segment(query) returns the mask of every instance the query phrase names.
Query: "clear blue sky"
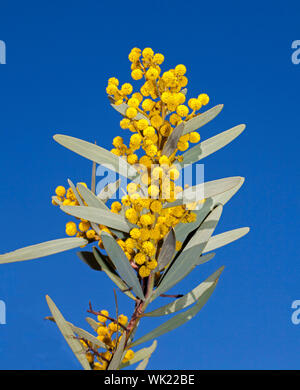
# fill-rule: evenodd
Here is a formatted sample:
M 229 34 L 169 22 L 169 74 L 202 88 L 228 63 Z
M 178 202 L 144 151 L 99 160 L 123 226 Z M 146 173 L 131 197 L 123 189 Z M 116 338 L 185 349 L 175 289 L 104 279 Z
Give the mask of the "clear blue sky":
M 2 253 L 24 246 L 64 236 L 65 215 L 51 205 L 50 197 L 58 184 L 66 184 L 67 177 L 77 181 L 89 181 L 91 163 L 55 143 L 51 135 L 59 132 L 92 141 L 110 149 L 112 138 L 120 133 L 118 114 L 109 107 L 105 91 L 107 77 L 116 76 L 123 82 L 130 81 L 128 54 L 132 47 L 150 47 L 166 55 L 166 66 L 171 67 L 183 62 L 188 68 L 190 97 L 205 91 L 212 98 L 209 107 L 219 103 L 224 103 L 224 111 L 201 131 L 202 139 L 207 138 L 240 123 L 247 123 L 246 131 L 230 145 L 205 160 L 205 180 L 238 175 L 247 177 L 244 186 L 225 208 L 217 233 L 247 225 L 251 227 L 249 235 L 229 246 L 219 249 L 213 261 L 199 268 L 178 287 L 178 292 L 187 292 L 223 264 L 226 268 L 216 290 L 209 302 L 195 319 L 182 327 L 158 339 L 158 348 L 148 367 L 152 369 L 299 369 L 300 327 L 291 323 L 291 303 L 300 297 L 298 241 L 299 146 L 300 66 L 291 62 L 292 42 L 300 38 L 299 22 L 300 4 L 296 1 L 226 1 L 163 1 L 139 2 L 59 1 L 43 2 L 29 1 L 2 2 L 0 8 L 0 39 L 7 43 L 7 65 L 0 65 L 0 126 L 1 138 L 0 229 Z M 43 319 L 49 313 L 44 294 L 49 294 L 69 321 L 88 329 L 84 319 L 90 299 L 98 309 L 115 307 L 111 282 L 101 273 L 93 272 L 79 260 L 73 251 L 38 260 L 0 266 L 0 300 L 6 301 L 7 325 L 0 325 L 0 369 L 79 369 L 79 365 L 55 326 Z M 131 302 L 119 295 L 121 311 L 130 315 Z M 147 319 L 142 327 L 146 331 L 162 321 Z

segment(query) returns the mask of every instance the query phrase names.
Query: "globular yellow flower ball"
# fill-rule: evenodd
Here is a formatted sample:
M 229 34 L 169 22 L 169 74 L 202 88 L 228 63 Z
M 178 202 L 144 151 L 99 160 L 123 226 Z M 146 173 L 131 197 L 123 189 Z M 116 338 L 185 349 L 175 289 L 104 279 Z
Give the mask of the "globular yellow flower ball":
M 169 159 L 166 155 L 162 155 L 159 159 L 159 164 L 162 165 L 168 165 L 170 164 L 170 160 Z
M 150 237 L 150 231 L 148 229 L 144 228 L 142 228 L 141 230 L 140 228 L 141 234 L 141 240 L 144 241 L 148 240 Z
M 118 91 L 118 89 L 116 85 L 110 84 L 106 87 L 106 93 L 109 95 L 113 95 L 117 93 Z
M 152 219 L 150 215 L 146 214 L 145 214 L 141 216 L 140 219 L 140 223 L 144 226 L 148 226 L 152 224 Z
M 200 100 L 195 98 L 191 98 L 190 100 L 189 98 L 188 105 L 192 110 L 196 111 L 200 109 L 202 105 L 201 101 Z
M 113 85 L 118 86 L 119 84 L 119 80 L 117 78 L 113 77 L 112 77 L 108 79 L 108 83 L 109 85 Z
M 141 50 L 137 48 L 133 48 L 135 49 L 132 49 L 128 56 L 129 60 L 129 61 L 133 62 L 137 62 L 139 59 L 141 55 Z
M 198 96 L 198 100 L 204 105 L 207 105 L 209 102 L 209 96 L 206 94 L 201 94 Z
M 134 259 L 135 263 L 139 265 L 141 265 L 145 263 L 147 259 L 146 255 L 140 252 L 139 252 L 135 255 Z
M 179 84 L 181 88 L 185 87 L 188 83 L 188 81 L 187 77 L 183 76 L 179 76 L 181 77 L 178 79 Z
M 168 91 L 164 91 L 161 95 L 161 101 L 164 103 L 168 103 L 169 101 L 169 97 L 170 99 L 171 93 Z
M 135 145 L 140 145 L 142 141 L 142 136 L 139 134 L 133 134 L 130 139 L 130 144 Z
M 143 74 L 142 70 L 138 69 L 134 69 L 131 73 L 131 75 L 132 79 L 136 80 L 140 80 L 143 76 Z
M 127 238 L 125 242 L 125 246 L 127 250 L 134 249 L 136 245 L 136 241 L 132 238 Z
M 122 204 L 124 204 L 126 206 L 130 206 L 131 202 L 130 197 L 129 195 L 124 195 L 121 200 Z
M 147 120 L 145 119 L 140 119 L 137 123 L 137 125 L 136 123 L 138 129 L 141 130 L 145 130 L 148 126 L 149 125 Z
M 182 121 L 181 117 L 177 114 L 175 114 L 175 113 L 171 115 L 170 118 L 170 123 L 175 126 L 176 126 L 182 122 Z
M 140 103 L 138 99 L 132 97 L 132 98 L 129 99 L 127 103 L 129 107 L 131 107 L 138 108 L 138 107 Z
M 155 102 L 153 100 L 149 99 L 145 99 L 142 104 L 142 107 L 144 111 L 151 111 L 155 105 Z
M 151 67 L 147 70 L 146 74 L 146 78 L 150 80 L 156 80 L 158 77 L 159 73 L 157 69 L 152 67 Z
M 121 203 L 117 201 L 116 201 L 112 203 L 111 207 L 111 211 L 115 213 L 119 213 L 121 211 L 122 207 Z
M 153 115 L 151 118 L 151 125 L 156 128 L 158 128 L 163 124 L 163 120 L 161 116 L 159 115 Z
M 141 235 L 140 229 L 136 228 L 133 228 L 130 232 L 130 236 L 134 239 L 138 239 L 142 236 Z
M 121 88 L 121 92 L 125 95 L 128 95 L 132 93 L 133 89 L 132 85 L 129 83 L 124 83 Z
M 150 275 L 151 271 L 150 269 L 143 265 L 139 268 L 139 275 L 143 278 L 148 277 Z
M 92 228 L 90 231 L 89 229 L 86 233 L 86 237 L 89 239 L 94 239 L 96 234 L 96 233 Z
M 189 141 L 192 143 L 198 143 L 200 140 L 200 134 L 197 132 L 191 132 L 189 135 Z
M 151 157 L 154 157 L 157 153 L 157 147 L 153 144 L 152 144 L 148 146 L 147 147 L 145 150 L 147 155 Z
M 142 248 L 144 252 L 144 253 L 151 257 L 155 254 L 156 250 L 155 246 L 153 245 L 151 241 L 146 241 L 142 244 Z
M 138 215 L 135 209 L 131 208 L 130 208 L 126 210 L 125 215 L 129 222 L 130 222 L 134 224 L 138 221 Z
M 118 321 L 121 325 L 126 326 L 128 321 L 128 317 L 122 314 L 118 317 Z
M 152 202 L 151 203 L 150 207 L 151 211 L 158 213 L 160 212 L 162 208 L 162 203 L 158 200 L 156 200 Z
M 188 115 L 189 111 L 188 107 L 184 105 L 179 105 L 176 110 L 176 112 L 179 116 L 184 117 L 186 117 Z
M 108 330 L 106 326 L 99 326 L 97 329 L 97 334 L 100 336 L 107 336 L 108 334 Z M 105 318 L 103 317 L 101 316 L 101 318 Z
M 119 149 L 113 148 L 110 152 L 118 156 L 121 156 L 122 154 L 122 153 Z
M 66 194 L 66 190 L 65 187 L 61 186 L 58 186 L 55 191 L 56 195 L 60 197 L 62 197 Z
M 152 49 L 150 48 L 145 48 L 142 52 L 142 56 L 147 59 L 151 59 L 149 58 L 153 57 L 154 53 Z
M 176 66 L 175 69 L 176 74 L 181 75 L 179 76 L 183 76 L 186 72 L 186 67 L 184 65 L 180 64 Z
M 132 98 L 134 98 L 138 100 L 139 100 L 140 104 L 142 102 L 143 98 L 142 94 L 140 93 L 133 93 L 132 96 Z
M 159 194 L 159 187 L 155 185 L 150 185 L 148 188 L 148 192 L 149 196 L 153 198 L 157 198 Z
M 119 147 L 123 145 L 123 138 L 119 136 L 115 137 L 113 140 L 113 144 L 115 147 Z
M 66 229 L 65 230 L 67 235 L 70 236 L 74 236 L 77 232 L 77 228 L 76 223 L 72 222 L 68 222 L 66 225 Z
M 132 165 L 133 164 L 137 163 L 138 159 L 138 156 L 135 154 L 131 154 L 127 156 L 127 159 L 128 163 Z
M 157 64 L 157 65 L 161 65 L 164 61 L 164 56 L 162 54 L 158 53 L 156 53 L 153 58 L 153 62 Z
M 112 322 L 108 325 L 108 328 L 110 332 L 115 333 L 117 331 L 118 327 L 118 325 L 116 323 Z
M 178 102 L 179 104 L 183 104 L 185 102 L 186 98 L 185 94 L 184 94 L 180 92 L 180 93 L 177 94 Z
M 90 223 L 88 222 L 82 222 L 84 221 L 80 222 L 78 226 L 80 231 L 85 232 L 90 228 Z
M 147 168 L 150 167 L 151 167 L 152 163 L 152 161 L 150 157 L 145 155 L 146 156 L 142 156 L 139 160 L 139 163 L 143 166 Z
M 120 127 L 123 129 L 128 129 L 130 124 L 130 119 L 126 118 L 123 118 L 120 122 Z
M 151 126 L 147 126 L 147 127 L 143 129 L 143 135 L 146 137 L 152 137 L 156 134 L 155 129 Z
M 109 316 L 109 314 L 107 310 L 101 310 L 101 312 L 99 313 L 103 314 L 102 316 L 100 315 L 97 316 L 98 321 L 102 323 L 105 323 L 107 320 L 108 319 L 104 316 Z
M 177 147 L 179 151 L 186 151 L 189 147 L 189 143 L 187 142 L 178 142 Z
M 151 269 L 149 270 L 154 270 L 157 266 L 158 265 L 157 261 L 153 259 L 153 260 L 147 262 L 146 264 L 147 268 Z
M 133 119 L 137 114 L 137 109 L 133 107 L 128 107 L 128 109 L 126 111 L 126 116 L 131 119 Z

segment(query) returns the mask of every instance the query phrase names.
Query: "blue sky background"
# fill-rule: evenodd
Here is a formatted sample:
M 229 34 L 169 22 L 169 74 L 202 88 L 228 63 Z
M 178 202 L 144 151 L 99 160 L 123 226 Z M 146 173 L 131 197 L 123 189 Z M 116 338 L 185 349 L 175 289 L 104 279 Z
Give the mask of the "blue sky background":
M 195 319 L 176 330 L 158 339 L 158 348 L 148 367 L 152 369 L 299 369 L 300 327 L 291 323 L 292 302 L 300 298 L 298 241 L 299 148 L 300 66 L 291 63 L 292 41 L 300 39 L 299 22 L 300 4 L 296 1 L 251 1 L 152 1 L 148 3 L 137 2 L 59 1 L 52 2 L 18 1 L 2 2 L 0 8 L 0 39 L 7 44 L 7 65 L 0 65 L 0 131 L 1 135 L 0 232 L 2 253 L 31 244 L 65 236 L 64 227 L 68 217 L 51 205 L 50 198 L 58 184 L 66 184 L 66 179 L 89 182 L 91 163 L 55 143 L 51 137 L 57 132 L 75 136 L 110 148 L 113 137 L 120 134 L 119 117 L 109 106 L 105 91 L 107 77 L 116 76 L 122 83 L 130 80 L 128 53 L 132 47 L 150 47 L 166 56 L 164 70 L 183 62 L 188 68 L 189 98 L 206 91 L 211 98 L 208 109 L 219 102 L 225 105 L 221 114 L 201 130 L 201 137 L 205 139 L 240 123 L 247 123 L 246 131 L 229 146 L 204 160 L 206 180 L 238 175 L 246 177 L 244 186 L 225 208 L 217 233 L 247 225 L 251 227 L 250 235 L 219 250 L 213 261 L 197 269 L 178 288 L 177 292 L 187 292 L 223 264 L 226 268 L 216 290 L 209 302 Z M 88 330 L 85 318 L 89 300 L 98 308 L 113 311 L 114 301 L 111 282 L 103 274 L 92 271 L 77 258 L 76 250 L 43 259 L 0 266 L 0 299 L 6 302 L 7 325 L 0 325 L 0 369 L 76 369 L 81 368 L 54 324 L 42 319 L 49 314 L 44 295 L 49 294 L 68 320 Z M 120 311 L 129 315 L 132 309 L 130 301 L 119 293 Z M 160 323 L 161 319 L 145 319 L 138 334 Z

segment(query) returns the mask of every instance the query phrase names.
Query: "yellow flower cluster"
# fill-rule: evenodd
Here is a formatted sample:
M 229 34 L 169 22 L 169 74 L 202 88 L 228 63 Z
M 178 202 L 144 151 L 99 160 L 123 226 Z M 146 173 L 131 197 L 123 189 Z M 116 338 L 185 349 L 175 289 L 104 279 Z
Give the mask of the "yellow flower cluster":
M 146 48 L 142 51 L 135 47 L 128 56 L 131 63 L 131 75 L 134 80 L 139 80 L 144 78 L 144 82 L 139 91 L 134 93 L 132 85 L 126 82 L 118 89 L 119 81 L 114 77 L 109 79 L 106 91 L 110 97 L 114 99 L 116 106 L 125 102 L 128 106 L 125 117 L 120 122 L 121 129 L 128 129 L 135 134 L 130 139 L 129 147 L 125 145 L 122 138 L 118 137 L 114 138 L 112 153 L 126 157 L 129 164 L 142 163 L 136 153 L 141 147 L 144 151 L 146 156 L 150 158 L 151 163 L 157 163 L 161 155 L 162 148 L 167 138 L 178 124 L 193 118 L 200 109 L 210 101 L 207 94 L 199 94 L 197 98 L 190 98 L 186 104 L 186 98 L 184 88 L 187 84 L 186 67 L 180 63 L 174 68 L 162 73 L 160 66 L 164 60 L 164 55 L 156 53 L 150 48 Z M 188 149 L 190 143 L 196 143 L 200 141 L 200 136 L 197 132 L 193 132 L 180 138 L 177 148 L 182 152 Z M 178 160 L 178 157 L 173 156 L 172 160 Z
M 198 132 L 194 131 L 180 137 L 176 148 L 172 154 L 167 156 L 163 152 L 164 146 L 176 126 L 182 122 L 188 121 L 196 115 L 202 115 L 198 111 L 209 102 L 209 97 L 203 93 L 186 101 L 186 92 L 183 88 L 187 85 L 186 67 L 180 64 L 162 73 L 160 66 L 164 61 L 164 55 L 155 52 L 150 48 L 141 49 L 133 48 L 128 56 L 131 63 L 131 75 L 134 80 L 141 80 L 142 84 L 137 92 L 133 92 L 133 87 L 129 82 L 120 86 L 117 78 L 113 77 L 109 79 L 106 91 L 116 105 L 126 103 L 125 114 L 120 123 L 121 129 L 129 129 L 132 133 L 127 147 L 123 137 L 117 135 L 113 140 L 113 148 L 111 152 L 135 167 L 140 174 L 141 182 L 137 184 L 132 182 L 127 185 L 127 192 L 120 201 L 113 201 L 110 206 L 111 212 L 124 216 L 131 224 L 135 225 L 123 239 L 118 238 L 110 229 L 102 225 L 97 225 L 100 231 L 105 231 L 113 236 L 123 250 L 131 265 L 137 272 L 141 278 L 149 277 L 150 273 L 157 271 L 157 259 L 163 238 L 179 223 L 188 223 L 196 221 L 196 215 L 193 211 L 197 204 L 181 205 L 175 207 L 163 208 L 165 202 L 173 202 L 184 189 L 176 183 L 180 177 L 180 173 L 175 164 L 183 160 L 180 154 L 189 148 L 190 143 L 194 144 L 200 142 L 200 136 Z M 91 242 L 96 241 L 103 250 L 103 245 L 100 237 L 90 225 L 88 221 L 80 220 L 78 226 L 73 222 L 68 222 L 66 226 L 66 234 L 70 236 L 75 235 L 86 238 Z M 60 186 L 55 189 L 58 201 L 65 205 L 77 206 L 78 202 L 71 188 L 67 190 Z M 176 249 L 180 251 L 181 243 L 177 242 Z
M 109 315 L 108 310 L 102 310 L 98 316 L 98 320 L 99 326 L 97 329 L 97 339 L 104 343 L 106 347 L 106 351 L 101 353 L 101 348 L 96 350 L 92 347 L 92 343 L 88 341 L 82 339 L 80 340 L 82 344 L 86 351 L 86 357 L 89 362 L 94 370 L 106 370 L 113 355 L 113 352 L 119 343 L 122 337 L 125 337 L 124 330 L 128 322 L 128 318 L 124 314 L 119 315 L 117 320 L 108 319 Z M 124 363 L 130 360 L 134 357 L 134 352 L 128 348 L 123 359 L 123 363 Z

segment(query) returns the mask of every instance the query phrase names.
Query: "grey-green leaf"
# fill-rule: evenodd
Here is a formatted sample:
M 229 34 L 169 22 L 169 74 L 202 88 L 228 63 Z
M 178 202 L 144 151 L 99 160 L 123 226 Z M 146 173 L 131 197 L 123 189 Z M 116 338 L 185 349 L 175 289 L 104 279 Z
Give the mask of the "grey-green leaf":
M 173 131 L 169 137 L 168 138 L 164 146 L 162 151 L 162 155 L 171 156 L 172 153 L 176 150 L 179 139 L 182 135 L 184 131 L 185 127 L 185 123 L 183 122 L 181 122 Z
M 99 348 L 107 349 L 107 347 L 104 343 L 94 336 L 88 332 L 68 322 L 73 332 L 75 333 L 81 338 L 91 342 L 92 343 L 94 347 Z M 98 328 L 100 326 L 99 324 Z
M 89 207 L 93 207 L 98 208 L 105 210 L 110 211 L 109 209 L 102 200 L 98 197 L 91 191 L 83 185 L 80 183 L 77 184 L 77 189 L 81 196 L 87 204 Z
M 208 277 L 205 281 L 200 284 L 187 294 L 180 298 L 175 300 L 174 301 L 148 313 L 145 313 L 145 316 L 155 317 L 156 316 L 161 316 L 175 313 L 176 312 L 182 310 L 195 303 L 196 301 L 201 299 L 201 297 L 205 296 L 206 291 L 215 284 L 223 271 L 225 267 L 220 267 L 218 270 Z
M 52 196 L 52 200 L 58 205 L 60 206 L 64 203 L 60 200 L 59 200 L 57 196 Z
M 98 331 L 97 330 L 99 327 L 99 323 L 93 319 L 89 317 L 86 317 L 86 319 L 87 323 L 91 326 L 94 331 Z
M 50 297 L 46 294 L 46 299 L 50 310 L 52 314 L 59 329 L 70 347 L 78 360 L 82 366 L 86 370 L 91 370 L 90 365 L 86 358 L 84 349 L 79 340 L 77 339 L 70 326 L 65 320 L 63 316 Z
M 214 207 L 219 204 L 225 205 L 231 198 L 240 188 L 244 182 L 244 178 L 241 177 L 239 182 L 236 186 L 231 189 L 227 191 L 207 199 L 203 206 L 200 210 L 196 210 L 194 211 L 197 216 L 196 221 L 191 223 L 186 224 L 182 223 L 178 224 L 175 228 L 176 239 L 181 242 L 184 242 L 189 233 L 196 229 L 200 225 L 204 219 L 213 208 Z
M 130 227 L 126 220 L 122 217 L 117 214 L 101 209 L 92 207 L 80 206 L 61 206 L 62 211 L 66 212 L 67 214 L 99 224 L 107 226 L 112 228 L 118 230 L 125 232 L 130 232 Z
M 127 291 L 128 287 L 124 281 L 117 275 L 113 272 L 111 270 L 105 262 L 102 257 L 101 253 L 94 247 L 93 250 L 94 255 L 99 264 L 101 268 L 107 275 L 120 289 L 123 292 L 129 297 L 134 300 L 135 300 L 135 298 L 133 294 L 129 291 Z
M 225 146 L 232 141 L 238 136 L 242 133 L 245 128 L 245 124 L 241 124 L 219 134 L 215 136 L 204 141 L 190 149 L 183 154 L 183 161 L 178 165 L 183 168 L 200 160 L 215 152 Z
M 189 321 L 198 313 L 208 300 L 217 285 L 215 284 L 207 290 L 205 294 L 199 299 L 195 305 L 183 312 L 176 315 L 153 330 L 140 338 L 129 346 L 132 347 L 139 345 L 142 343 L 158 337 L 180 326 Z
M 166 291 L 178 281 L 184 273 L 186 268 L 186 264 L 193 259 L 198 258 L 203 251 L 215 228 L 220 218 L 222 212 L 223 206 L 219 205 L 208 215 L 187 244 L 184 248 L 179 254 L 173 261 L 167 270 L 158 288 L 154 291 L 153 298 L 161 294 Z
M 175 233 L 173 228 L 172 228 L 164 239 L 158 258 L 158 269 L 159 271 L 166 267 L 172 259 L 175 253 L 176 245 L 176 238 Z
M 148 358 L 143 359 L 136 368 L 136 370 L 145 370 L 149 362 L 150 357 L 146 357 Z
M 230 177 L 199 184 L 191 187 L 183 191 L 176 196 L 180 197 L 175 201 L 164 205 L 164 208 L 174 207 L 179 205 L 191 203 L 210 198 L 228 191 L 234 188 L 239 185 L 242 178 L 240 177 Z M 203 207 L 202 205 L 197 205 L 198 210 Z
M 81 260 L 91 268 L 94 270 L 99 271 L 101 271 L 101 267 L 95 258 L 94 254 L 92 252 L 86 251 L 80 251 L 82 252 L 77 252 L 77 254 L 80 259 Z
M 120 366 L 124 352 L 124 349 L 126 340 L 126 336 L 127 335 L 123 334 L 115 352 L 111 360 L 107 369 L 108 370 L 117 370 L 121 367 Z
M 139 175 L 137 171 L 123 159 L 117 156 L 105 149 L 92 143 L 76 138 L 69 136 L 58 134 L 54 135 L 54 140 L 63 146 L 76 153 L 90 160 L 102 165 L 119 173 L 123 176 L 127 177 L 132 180 Z
M 84 245 L 88 243 L 88 241 L 82 238 L 66 238 L 48 241 L 43 243 L 38 244 L 29 246 L 10 252 L 0 255 L 0 264 L 9 263 L 34 259 L 47 256 L 58 253 L 78 247 Z
M 141 360 L 148 359 L 149 359 L 151 355 L 155 350 L 157 346 L 157 342 L 155 339 L 154 341 L 150 347 L 140 349 L 139 351 L 135 352 L 134 357 L 130 360 L 126 362 L 122 363 L 121 363 L 120 367 L 121 369 L 134 364 Z
M 213 119 L 220 113 L 223 108 L 224 104 L 220 104 L 192 118 L 186 122 L 185 123 L 185 128 L 183 134 L 184 135 L 188 133 L 192 132 L 200 128 L 204 125 L 211 121 Z
M 240 228 L 225 232 L 211 237 L 206 246 L 203 252 L 204 253 L 214 250 L 218 248 L 226 245 L 242 237 L 248 233 L 250 229 L 248 228 L 250 227 L 242 227 L 244 228 Z
M 112 236 L 105 232 L 102 232 L 101 235 L 102 241 L 105 249 L 112 262 L 113 262 L 120 276 L 125 282 L 129 288 L 132 288 L 132 291 L 141 299 L 145 299 L 140 283 L 135 272 L 131 266 L 123 250 Z
M 195 267 L 201 264 L 203 264 L 211 260 L 215 257 L 215 253 L 212 252 L 205 255 L 201 255 L 201 257 L 197 254 L 194 255 L 199 257 L 189 257 L 185 263 L 185 267 L 182 273 L 178 274 L 172 278 L 168 282 L 158 286 L 158 287 L 153 293 L 153 294 L 150 299 L 150 302 L 153 302 L 159 295 L 163 294 L 167 291 L 169 290 L 181 281 L 186 277 L 193 271 Z M 161 280 L 157 283 L 160 284 Z

